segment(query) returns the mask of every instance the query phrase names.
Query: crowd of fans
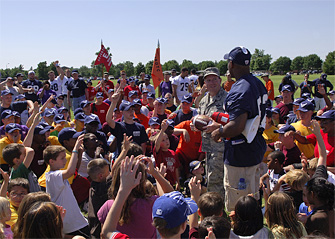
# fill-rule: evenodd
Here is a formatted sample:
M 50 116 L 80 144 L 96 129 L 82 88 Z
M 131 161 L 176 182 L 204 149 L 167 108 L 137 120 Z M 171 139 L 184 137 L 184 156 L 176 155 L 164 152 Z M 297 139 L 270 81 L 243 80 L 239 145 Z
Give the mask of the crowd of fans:
M 227 81 L 222 82 L 217 68 L 209 68 L 199 75 L 195 71 L 182 68 L 180 74 L 174 69 L 164 72 L 164 79 L 159 86 L 157 95 L 148 75 L 141 73 L 139 77 L 127 77 L 126 72 L 121 70 L 121 77 L 114 83 L 106 71 L 103 79 L 94 87 L 91 81 L 82 79 L 78 71 L 63 70 L 56 60 L 57 73 L 52 71 L 48 73 L 49 79 L 42 82 L 36 76 L 34 71 L 29 71 L 27 80 L 21 72 L 0 83 L 1 97 L 0 158 L 2 181 L 0 192 L 0 202 L 1 238 L 163 238 L 309 238 L 334 237 L 334 209 L 335 157 L 334 153 L 335 115 L 335 93 L 326 73 L 310 82 L 308 74 L 300 85 L 288 74 L 284 76 L 277 93 L 269 74 L 262 74 L 267 95 L 263 103 L 266 107 L 262 127 L 258 130 L 267 148 L 261 163 L 252 167 L 258 173 L 256 189 L 251 195 L 245 191 L 251 183 L 247 177 L 242 178 L 244 168 L 230 164 L 223 157 L 228 140 L 214 132 L 227 133 L 220 124 L 213 122 L 202 132 L 195 127 L 193 119 L 199 114 L 211 116 L 216 110 L 225 113 L 224 101 L 230 117 L 240 117 L 239 109 L 229 99 L 239 100 L 237 93 L 241 90 L 236 70 L 226 73 Z M 230 173 L 234 174 L 240 184 L 226 186 L 224 179 Z M 294 98 L 294 92 L 300 88 L 300 98 Z M 246 79 L 261 81 L 250 75 Z M 235 64 L 239 65 L 235 58 L 230 60 Z M 231 189 L 235 193 L 232 199 Z M 254 159 L 244 158 L 250 162 Z

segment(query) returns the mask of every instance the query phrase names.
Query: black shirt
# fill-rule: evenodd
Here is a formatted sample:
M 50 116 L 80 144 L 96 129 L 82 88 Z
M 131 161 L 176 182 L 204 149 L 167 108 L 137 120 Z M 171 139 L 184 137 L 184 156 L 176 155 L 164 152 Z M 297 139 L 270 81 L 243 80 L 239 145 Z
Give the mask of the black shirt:
M 74 98 L 78 98 L 84 95 L 85 95 L 85 91 L 87 87 L 87 86 L 84 80 L 80 79 L 76 80 L 73 80 L 68 83 L 67 88 L 70 91 L 72 91 L 72 94 Z
M 30 89 L 33 88 L 34 90 L 34 92 L 26 92 L 25 94 L 25 98 L 28 100 L 32 100 L 33 102 L 38 101 L 39 101 L 39 96 L 37 94 L 38 90 L 43 87 L 41 81 L 36 80 L 30 81 L 29 79 L 22 82 L 22 87 Z

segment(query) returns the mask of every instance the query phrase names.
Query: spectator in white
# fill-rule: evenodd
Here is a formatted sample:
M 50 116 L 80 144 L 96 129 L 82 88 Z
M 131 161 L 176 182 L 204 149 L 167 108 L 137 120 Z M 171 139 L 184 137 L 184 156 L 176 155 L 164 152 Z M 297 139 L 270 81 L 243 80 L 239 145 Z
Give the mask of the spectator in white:
M 321 74 L 320 78 L 313 80 L 314 86 L 314 94 L 315 106 L 315 111 L 317 111 L 324 108 L 326 105 L 326 103 L 324 98 L 322 94 L 320 94 L 319 89 L 319 85 L 323 86 L 325 90 L 326 94 L 327 93 L 327 89 L 328 87 L 330 91 L 331 89 L 332 91 L 333 87 L 332 83 L 328 80 L 327 79 L 327 74 L 323 73 L 324 74 Z
M 60 88 L 59 93 L 59 94 L 57 92 L 57 97 L 60 94 L 64 96 L 64 106 L 69 110 L 70 108 L 68 104 L 67 95 L 67 86 L 69 82 L 73 80 L 73 79 L 71 76 L 71 71 L 68 69 L 64 72 L 62 68 L 60 66 L 58 61 L 55 61 L 54 64 L 58 73 L 57 82 L 58 80 L 58 87 Z
M 153 85 L 151 84 L 150 83 L 150 77 L 147 73 L 144 78 L 144 83 L 140 84 L 139 88 L 141 92 L 145 89 L 146 89 L 150 92 L 155 93 L 155 89 Z
M 173 95 L 175 98 L 177 105 L 179 105 L 181 100 L 185 94 L 186 95 L 187 95 L 192 92 L 190 79 L 186 76 L 188 76 L 188 69 L 185 67 L 184 66 L 181 70 L 181 74 L 180 75 L 175 77 L 172 82 L 173 94 Z
M 22 94 L 31 90 L 32 89 L 28 89 L 24 88 L 19 84 L 14 84 L 14 79 L 11 77 L 6 77 L 8 78 L 4 81 L 0 83 L 0 90 L 3 90 L 8 89 L 12 94 L 12 103 L 15 99 L 15 97 L 16 97 L 20 94 Z
M 59 94 L 60 96 L 61 94 L 61 82 L 59 82 L 59 78 L 55 79 L 55 72 L 53 71 L 49 71 L 48 74 L 49 79 L 48 81 L 50 84 L 50 90 L 54 91 L 58 97 Z
M 187 78 L 189 78 L 192 85 L 192 92 L 195 90 L 198 85 L 198 76 L 196 75 L 196 71 L 197 70 L 193 69 L 191 71 L 191 75 Z
M 79 79 L 79 75 L 78 70 L 74 70 L 73 69 L 72 74 L 74 80 L 69 82 L 67 86 L 68 91 L 67 94 L 67 99 L 69 107 L 72 105 L 73 109 L 73 111 L 78 108 L 80 107 L 80 103 L 85 100 L 88 99 L 88 93 L 86 90 L 87 86 L 84 80 L 83 79 Z M 70 95 L 71 91 L 73 95 L 73 103 L 74 104 L 71 104 Z
M 28 72 L 28 79 L 22 83 L 22 86 L 25 88 L 34 89 L 25 93 L 25 98 L 28 100 L 32 100 L 30 101 L 34 102 L 39 100 L 37 93 L 42 86 L 42 82 L 39 82 L 41 81 L 35 79 L 35 72 L 31 70 L 31 71 Z
M 170 80 L 172 83 L 174 79 L 177 75 L 177 73 L 176 69 L 171 69 L 171 76 L 169 80 Z

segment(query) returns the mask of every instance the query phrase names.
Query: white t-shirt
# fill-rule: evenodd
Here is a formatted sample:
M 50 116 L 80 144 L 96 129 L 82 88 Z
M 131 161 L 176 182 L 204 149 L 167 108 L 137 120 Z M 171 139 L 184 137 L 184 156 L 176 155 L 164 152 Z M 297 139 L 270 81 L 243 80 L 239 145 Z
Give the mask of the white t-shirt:
M 150 85 L 145 85 L 145 83 L 141 83 L 143 84 L 140 84 L 139 88 L 141 92 L 146 88 L 149 92 L 155 93 L 155 89 L 153 85 L 149 84 Z
M 172 84 L 177 86 L 177 91 L 176 93 L 179 100 L 181 100 L 182 99 L 184 95 L 186 95 L 190 93 L 188 89 L 188 88 L 190 84 L 190 79 L 187 77 L 183 78 L 179 75 L 173 79 Z
M 89 176 L 87 172 L 87 167 L 88 163 L 94 159 L 96 158 L 92 158 L 84 151 L 82 155 L 82 158 L 80 166 L 78 170 L 78 172 L 82 177 L 86 177 L 87 178 Z M 100 158 L 103 159 L 105 159 L 101 156 L 100 154 Z M 108 162 L 107 159 L 106 161 Z
M 63 231 L 65 234 L 73 232 L 78 230 L 88 225 L 87 221 L 81 213 L 80 209 L 75 198 L 72 190 L 68 181 L 69 180 L 63 180 L 62 175 L 62 170 L 55 171 L 51 171 L 46 174 L 46 192 L 50 194 L 51 198 L 51 201 L 67 210 L 63 221 Z
M 192 84 L 193 82 L 193 90 L 197 87 L 198 83 L 197 79 L 198 81 L 198 76 L 196 75 L 191 75 L 188 77 L 190 80 Z
M 68 89 L 67 91 L 67 86 L 73 79 L 72 77 L 68 78 L 69 77 L 64 76 L 63 81 L 61 85 L 62 85 L 61 89 L 62 91 L 62 95 L 67 95 Z M 71 94 L 72 96 L 72 92 L 71 90 Z M 59 77 L 58 75 L 57 79 Z

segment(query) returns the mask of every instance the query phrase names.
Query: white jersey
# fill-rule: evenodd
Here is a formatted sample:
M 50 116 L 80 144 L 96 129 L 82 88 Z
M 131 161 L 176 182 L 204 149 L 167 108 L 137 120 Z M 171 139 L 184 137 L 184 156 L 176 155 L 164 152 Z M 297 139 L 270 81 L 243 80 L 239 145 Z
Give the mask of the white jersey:
M 56 92 L 57 96 L 59 96 L 60 95 L 62 91 L 61 90 L 61 86 L 60 77 L 58 77 L 52 81 L 49 78 L 50 88 L 50 89 Z
M 67 91 L 67 86 L 73 79 L 72 77 L 68 78 L 69 77 L 64 76 L 63 81 L 61 85 L 62 85 L 62 95 L 67 95 L 68 89 Z M 71 94 L 72 96 L 72 91 Z
M 176 93 L 179 100 L 181 100 L 182 99 L 184 95 L 186 95 L 190 93 L 188 88 L 190 84 L 190 79 L 187 77 L 183 78 L 179 75 L 180 76 L 177 76 L 173 79 L 172 84 L 177 86 L 177 88 Z
M 198 85 L 198 76 L 196 75 L 191 75 L 188 77 L 190 80 L 192 84 L 193 82 L 193 91 Z

